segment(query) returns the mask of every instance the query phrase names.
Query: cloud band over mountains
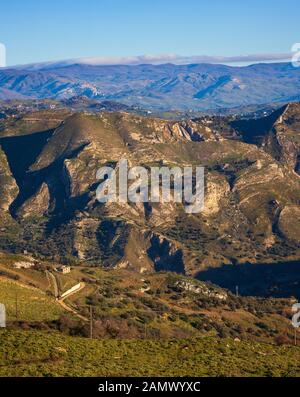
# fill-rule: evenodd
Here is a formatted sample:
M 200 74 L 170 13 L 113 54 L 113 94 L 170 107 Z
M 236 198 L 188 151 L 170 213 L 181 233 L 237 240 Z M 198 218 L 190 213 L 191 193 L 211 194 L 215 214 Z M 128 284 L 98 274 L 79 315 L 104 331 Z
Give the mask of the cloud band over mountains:
M 78 62 L 98 65 L 101 64 L 105 65 L 112 64 L 156 64 L 169 63 L 180 64 L 203 63 L 226 63 L 249 62 L 257 62 L 286 60 L 291 58 L 291 53 L 283 53 L 279 54 L 258 54 L 234 56 L 231 57 L 217 56 L 197 55 L 193 56 L 184 56 L 173 54 L 151 55 L 132 56 L 124 57 L 101 57 L 81 58 L 76 60 Z M 70 61 L 73 63 L 75 60 Z
M 293 53 L 265 53 L 263 54 L 256 54 L 233 56 L 211 56 L 203 55 L 185 56 L 174 54 L 147 55 L 129 56 L 122 56 L 118 57 L 110 56 L 93 57 L 77 58 L 59 61 L 36 63 L 28 65 L 18 65 L 17 68 L 34 69 L 41 69 L 71 65 L 76 63 L 80 64 L 97 65 L 129 65 L 152 64 L 160 64 L 171 63 L 179 65 L 203 63 L 224 64 L 247 64 L 263 62 L 271 62 L 290 61 Z

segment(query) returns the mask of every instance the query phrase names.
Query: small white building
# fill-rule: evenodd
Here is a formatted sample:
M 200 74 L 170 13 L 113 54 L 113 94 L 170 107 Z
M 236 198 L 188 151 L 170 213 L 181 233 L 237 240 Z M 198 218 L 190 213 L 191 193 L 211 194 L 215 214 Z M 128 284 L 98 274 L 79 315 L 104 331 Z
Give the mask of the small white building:
M 71 267 L 69 266 L 63 265 L 59 267 L 56 270 L 61 273 L 63 274 L 67 274 L 71 272 Z

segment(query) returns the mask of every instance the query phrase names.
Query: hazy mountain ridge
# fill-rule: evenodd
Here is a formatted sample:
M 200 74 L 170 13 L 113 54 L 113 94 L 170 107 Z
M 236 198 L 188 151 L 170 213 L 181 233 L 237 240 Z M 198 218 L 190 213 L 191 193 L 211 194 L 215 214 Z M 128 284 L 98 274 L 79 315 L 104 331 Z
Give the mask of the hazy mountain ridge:
M 81 95 L 100 100 L 118 101 L 130 106 L 138 106 L 149 109 L 162 110 L 176 109 L 181 110 L 203 110 L 244 106 L 256 104 L 267 104 L 273 102 L 286 102 L 300 100 L 300 68 L 295 68 L 289 63 L 279 63 L 277 64 L 258 64 L 245 67 L 231 67 L 223 65 L 205 64 L 177 65 L 170 64 L 154 65 L 129 65 L 95 66 L 80 64 L 75 64 L 63 67 L 55 67 L 41 70 L 4 69 L 0 71 L 0 90 L 9 90 L 10 98 L 13 94 L 34 98 L 48 98 L 62 100 Z

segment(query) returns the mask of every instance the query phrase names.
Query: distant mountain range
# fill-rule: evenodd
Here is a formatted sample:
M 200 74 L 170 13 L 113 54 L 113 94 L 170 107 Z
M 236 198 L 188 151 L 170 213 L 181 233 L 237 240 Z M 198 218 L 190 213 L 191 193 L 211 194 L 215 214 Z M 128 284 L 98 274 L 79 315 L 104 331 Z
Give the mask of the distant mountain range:
M 84 96 L 101 101 L 115 101 L 130 106 L 137 106 L 147 109 L 160 110 L 203 111 L 222 108 L 231 108 L 256 104 L 280 103 L 300 100 L 300 68 L 295 68 L 289 63 L 258 64 L 242 67 L 235 67 L 213 64 L 200 64 L 178 65 L 170 64 L 152 65 L 148 64 L 140 65 L 92 65 L 75 63 L 66 66 L 54 65 L 43 68 L 21 67 L 0 69 L 0 99 L 49 98 L 59 100 L 66 100 L 75 96 Z

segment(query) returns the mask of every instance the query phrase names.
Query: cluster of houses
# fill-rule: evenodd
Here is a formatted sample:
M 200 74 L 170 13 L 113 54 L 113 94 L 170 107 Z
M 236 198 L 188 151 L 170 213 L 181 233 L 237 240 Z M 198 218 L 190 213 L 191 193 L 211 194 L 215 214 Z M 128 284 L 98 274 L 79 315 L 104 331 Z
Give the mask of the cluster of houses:
M 18 269 L 28 269 L 33 268 L 36 264 L 35 262 L 23 261 L 18 261 L 20 262 L 16 262 L 13 264 L 13 268 Z M 63 274 L 67 274 L 71 272 L 71 267 L 66 265 L 62 265 L 60 266 L 55 268 L 55 272 L 56 271 Z
M 15 263 L 14 262 L 13 267 L 16 269 L 29 269 L 35 266 L 35 263 L 33 262 L 20 261 Z

